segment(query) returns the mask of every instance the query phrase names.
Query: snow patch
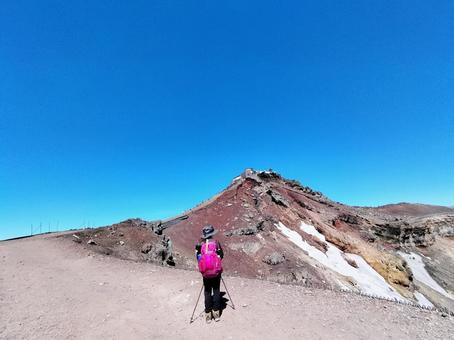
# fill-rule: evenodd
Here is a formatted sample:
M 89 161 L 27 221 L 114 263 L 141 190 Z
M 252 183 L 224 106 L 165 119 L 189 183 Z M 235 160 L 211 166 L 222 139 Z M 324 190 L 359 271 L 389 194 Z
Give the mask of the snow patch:
M 276 226 L 289 240 L 302 249 L 308 253 L 310 257 L 311 257 L 322 263 L 326 261 L 326 255 L 318 249 L 309 244 L 303 239 L 299 233 L 286 227 L 283 223 L 279 222 Z
M 325 236 L 318 231 L 316 229 L 314 226 L 301 222 L 300 229 L 304 232 L 317 238 L 321 241 L 324 242 L 326 242 Z
M 420 306 L 433 308 L 434 306 L 424 295 L 419 292 L 415 291 L 414 294 L 414 295 L 418 302 Z
M 400 256 L 402 256 L 407 262 L 415 278 L 419 281 L 430 287 L 441 294 L 449 298 L 454 300 L 454 297 L 450 294 L 435 281 L 430 275 L 425 268 L 425 265 L 423 261 L 421 256 L 415 253 L 411 252 L 410 253 L 398 252 Z
M 352 277 L 356 282 L 360 291 L 367 294 L 393 299 L 401 301 L 406 301 L 397 291 L 386 282 L 384 278 L 373 269 L 360 255 L 345 253 L 325 239 L 324 235 L 317 231 L 314 226 L 302 222 L 300 227 L 302 231 L 317 238 L 327 246 L 327 251 L 324 253 L 318 249 L 306 242 L 299 233 L 286 227 L 283 223 L 279 222 L 276 226 L 290 241 L 306 252 L 311 257 L 330 269 L 342 275 Z M 345 257 L 355 261 L 359 268 L 352 267 L 346 260 Z

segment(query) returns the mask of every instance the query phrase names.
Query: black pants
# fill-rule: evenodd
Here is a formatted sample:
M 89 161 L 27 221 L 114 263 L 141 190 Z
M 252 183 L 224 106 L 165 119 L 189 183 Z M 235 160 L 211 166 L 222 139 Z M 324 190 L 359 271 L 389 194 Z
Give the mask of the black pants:
M 213 310 L 217 311 L 221 309 L 221 302 L 220 287 L 221 275 L 214 278 L 203 278 L 204 289 L 205 301 L 205 312 L 208 313 Z

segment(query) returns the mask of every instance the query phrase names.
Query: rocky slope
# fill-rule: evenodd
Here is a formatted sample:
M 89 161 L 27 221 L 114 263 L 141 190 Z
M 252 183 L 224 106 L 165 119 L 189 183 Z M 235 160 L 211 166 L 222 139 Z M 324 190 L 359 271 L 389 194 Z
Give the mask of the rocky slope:
M 219 231 L 217 237 L 224 247 L 226 254 L 224 265 L 226 272 L 232 275 L 317 287 L 339 289 L 405 302 L 454 310 L 453 284 L 454 280 L 453 227 L 454 215 L 449 208 L 403 205 L 372 208 L 351 207 L 331 200 L 322 194 L 293 180 L 288 180 L 271 171 L 255 171 L 248 168 L 224 190 L 213 198 L 175 218 L 164 221 L 129 220 L 109 227 L 76 232 L 73 240 L 98 252 L 116 255 L 127 259 L 149 261 L 182 268 L 195 269 L 194 244 L 199 239 L 201 228 L 206 224 L 213 224 Z

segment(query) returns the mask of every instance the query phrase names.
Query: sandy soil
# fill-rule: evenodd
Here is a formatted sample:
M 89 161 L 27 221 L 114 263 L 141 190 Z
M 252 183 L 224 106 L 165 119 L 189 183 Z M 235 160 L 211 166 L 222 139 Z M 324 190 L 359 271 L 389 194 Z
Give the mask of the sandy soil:
M 200 275 L 195 272 L 159 267 L 149 264 L 126 261 L 103 255 L 91 254 L 65 239 L 49 235 L 0 243 L 0 339 L 144 339 L 164 338 L 183 339 L 187 338 L 210 339 L 297 339 L 454 339 L 454 318 L 450 316 L 444 317 L 438 312 L 428 311 L 409 306 L 347 294 L 240 278 L 224 277 L 236 306 L 235 310 L 229 307 L 224 311 L 221 322 L 208 325 L 200 318 L 190 325 L 189 321 L 201 284 Z M 196 315 L 204 311 L 201 300 Z

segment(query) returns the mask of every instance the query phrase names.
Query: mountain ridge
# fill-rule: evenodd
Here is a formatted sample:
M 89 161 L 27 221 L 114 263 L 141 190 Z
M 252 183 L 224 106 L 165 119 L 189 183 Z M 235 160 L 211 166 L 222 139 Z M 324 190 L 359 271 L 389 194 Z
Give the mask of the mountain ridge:
M 175 217 L 160 221 L 129 220 L 104 228 L 75 233 L 81 243 L 97 251 L 139 261 L 150 261 L 188 269 L 196 269 L 194 254 L 194 244 L 199 239 L 201 228 L 206 224 L 213 224 L 219 231 L 217 236 L 226 251 L 225 267 L 227 274 L 316 287 L 347 290 L 433 306 L 454 309 L 454 299 L 452 299 L 454 270 L 452 266 L 454 255 L 446 251 L 453 246 L 454 224 L 454 214 L 447 213 L 410 216 L 388 214 L 379 209 L 349 206 L 335 201 L 295 180 L 286 179 L 274 171 L 259 171 L 247 169 L 223 190 L 211 198 Z M 420 282 L 413 273 L 421 268 L 404 257 L 408 253 L 415 259 L 423 256 L 424 275 L 436 279 L 442 290 L 430 286 L 431 282 Z

